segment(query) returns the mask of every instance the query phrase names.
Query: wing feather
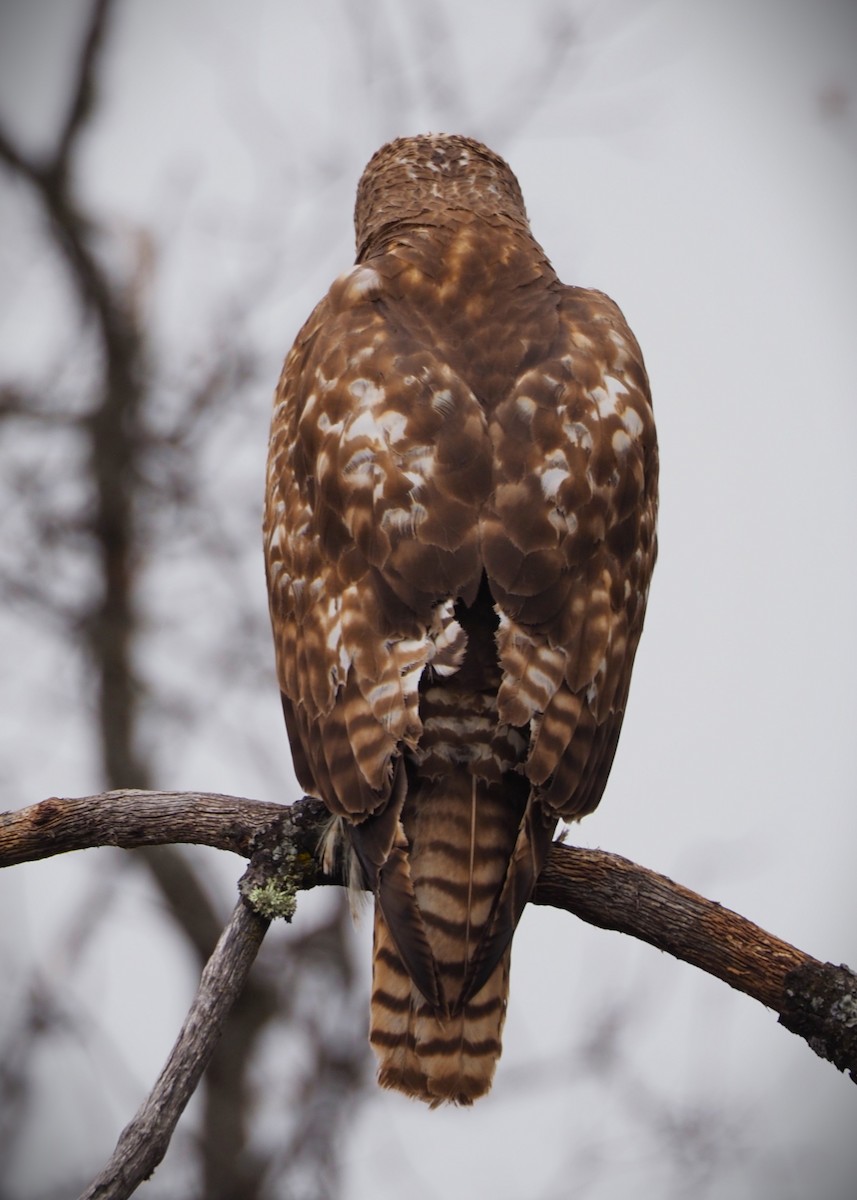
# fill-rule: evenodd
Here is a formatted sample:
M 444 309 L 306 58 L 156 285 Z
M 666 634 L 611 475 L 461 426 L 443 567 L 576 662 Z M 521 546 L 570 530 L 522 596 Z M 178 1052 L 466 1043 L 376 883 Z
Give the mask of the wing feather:
M 539 366 L 522 376 L 494 412 L 490 427 L 494 447 L 495 487 L 482 519 L 486 571 L 500 611 L 498 651 L 503 677 L 500 692 L 500 713 L 514 725 L 530 724 L 530 751 L 525 770 L 547 810 L 570 818 L 596 805 L 604 786 L 628 694 L 632 664 L 642 628 L 646 595 L 656 554 L 657 452 L 648 383 L 639 349 L 618 308 L 600 293 L 564 287 L 559 305 L 560 321 L 554 344 Z
M 486 417 L 471 390 L 448 365 L 391 317 L 391 303 L 376 272 L 359 266 L 339 280 L 300 333 L 279 382 L 270 456 L 265 531 L 271 605 L 280 689 L 306 717 L 305 760 L 319 765 L 323 798 L 335 812 L 377 812 L 388 802 L 396 747 L 416 744 L 420 734 L 419 679 L 434 659 L 439 672 L 455 670 L 463 654 L 463 638 L 451 610 L 455 597 L 475 595 L 481 573 L 477 514 L 492 480 Z M 341 746 L 332 762 L 321 731 L 331 738 L 344 732 L 351 763 Z M 337 699 L 346 713 L 342 719 L 333 712 Z

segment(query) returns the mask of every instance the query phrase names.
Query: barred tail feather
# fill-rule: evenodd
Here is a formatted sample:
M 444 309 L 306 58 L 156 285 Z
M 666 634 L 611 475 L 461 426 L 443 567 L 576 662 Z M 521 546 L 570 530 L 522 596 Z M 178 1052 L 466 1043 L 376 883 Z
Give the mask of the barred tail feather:
M 489 1090 L 500 1053 L 508 993 L 511 934 L 520 912 L 514 912 L 505 939 L 496 933 L 503 921 L 497 910 L 505 894 L 526 804 L 523 780 L 519 790 L 508 779 L 495 785 L 461 770 L 430 779 L 413 777 L 402 815 L 401 840 L 380 872 L 376 903 L 370 1040 L 379 1060 L 379 1082 L 435 1105 L 445 1102 L 468 1104 Z M 487 935 L 492 946 L 482 948 Z M 424 965 L 427 952 L 432 970 Z
M 379 908 L 376 904 L 370 1040 L 379 1062 L 379 1084 L 420 1099 L 433 1107 L 449 1102 L 467 1106 L 490 1090 L 499 1054 L 508 996 L 510 949 L 505 953 L 483 988 L 454 1015 L 442 1016 L 430 1006 L 408 976 Z

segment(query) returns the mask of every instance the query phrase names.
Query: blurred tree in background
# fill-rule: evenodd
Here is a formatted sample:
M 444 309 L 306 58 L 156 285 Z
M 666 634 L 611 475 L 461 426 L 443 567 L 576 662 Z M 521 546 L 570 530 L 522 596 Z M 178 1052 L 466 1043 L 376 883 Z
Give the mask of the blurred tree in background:
M 65 302 L 63 317 L 40 328 L 38 366 L 21 377 L 4 380 L 0 408 L 4 434 L 3 503 L 15 526 L 5 540 L 0 589 L 14 621 L 32 625 L 49 644 L 60 677 L 76 677 L 76 712 L 70 719 L 90 746 L 98 786 L 146 789 L 169 781 L 169 750 L 212 710 L 227 687 L 233 713 L 244 695 L 270 693 L 269 638 L 262 608 L 249 588 L 262 574 L 241 569 L 258 557 L 259 480 L 250 469 L 231 474 L 222 457 L 213 477 L 210 459 L 241 405 L 262 408 L 272 380 L 260 378 L 257 350 L 243 328 L 240 302 L 259 295 L 246 279 L 220 299 L 224 314 L 192 345 L 176 327 L 163 336 L 156 311 L 163 229 L 116 222 L 99 211 L 96 179 L 86 168 L 86 144 L 97 136 L 109 94 L 103 83 L 117 5 L 99 0 L 88 15 L 78 53 L 68 46 L 74 71 L 48 151 L 28 148 L 7 122 L 0 135 L 0 153 L 22 203 L 37 217 L 30 257 L 47 257 Z M 332 896 L 322 919 L 269 953 L 239 1001 L 207 1077 L 194 1142 L 193 1190 L 208 1197 L 336 1194 L 335 1130 L 366 1077 L 364 1000 L 355 986 L 345 905 Z M 38 1122 L 40 1107 L 34 1060 L 38 1042 L 61 1032 L 87 1041 L 85 1026 L 97 1014 L 77 1011 L 60 985 L 33 978 L 19 999 L 17 1017 L 4 1030 L 0 1158 L 13 1164 L 28 1122 Z M 205 963 L 219 934 L 229 896 L 200 861 L 176 847 L 138 851 L 130 858 L 149 876 L 160 905 L 198 968 Z M 290 1081 L 295 1094 L 283 1107 L 276 1152 L 254 1135 L 269 1097 L 254 1085 L 254 1065 L 279 1027 L 301 1045 L 305 1063 Z M 80 945 L 67 954 L 67 972 L 102 918 L 119 870 L 115 864 L 97 890 L 62 920 Z M 174 657 L 174 688 L 158 673 L 158 658 Z

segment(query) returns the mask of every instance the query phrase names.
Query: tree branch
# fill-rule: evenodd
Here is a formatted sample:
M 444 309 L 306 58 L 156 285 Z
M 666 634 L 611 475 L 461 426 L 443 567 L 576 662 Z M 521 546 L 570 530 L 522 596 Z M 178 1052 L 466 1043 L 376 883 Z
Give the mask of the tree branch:
M 109 13 L 113 0 L 94 0 L 87 31 L 81 50 L 76 77 L 66 117 L 57 144 L 54 161 L 54 169 L 64 174 L 77 136 L 84 127 L 93 110 L 99 57 L 103 44 Z
M 600 851 L 554 844 L 531 902 L 565 909 L 591 924 L 629 934 L 705 971 L 777 1012 L 781 1025 L 805 1039 L 817 1055 L 830 1061 L 857 1084 L 857 974 L 846 966 L 824 963 L 771 934 L 735 912 L 621 856 Z
M 206 845 L 247 856 L 252 837 L 288 811 L 284 806 L 219 794 L 142 791 L 131 789 L 75 798 L 51 798 L 17 811 L 0 813 L 0 867 L 46 858 L 61 853 L 100 846 L 128 848 L 179 843 Z
M 38 167 L 18 147 L 7 129 L 0 122 L 0 162 L 4 163 L 9 170 L 20 175 L 33 185 L 38 187 L 42 187 L 42 178 Z
M 629 934 L 711 974 L 777 1012 L 782 1025 L 806 1039 L 815 1051 L 857 1080 L 857 976 L 847 968 L 825 964 L 772 935 L 736 913 L 616 854 L 554 844 L 531 901 L 564 909 L 591 924 Z M 212 793 L 121 791 L 74 799 L 52 798 L 17 812 L 0 814 L 0 867 L 99 844 L 127 847 L 180 842 L 210 845 L 252 858 L 247 876 L 257 897 L 267 891 L 266 914 L 288 910 L 292 899 L 287 890 L 343 881 L 322 876 L 314 852 L 328 820 L 324 806 L 306 797 L 290 807 Z M 283 871 L 283 849 L 288 851 L 287 877 Z
M 100 1174 L 82 1195 L 80 1200 L 123 1200 L 134 1192 L 139 1184 L 149 1177 L 163 1158 L 178 1120 L 210 1060 L 231 1007 L 243 989 L 269 923 L 240 900 L 202 974 L 200 985 L 175 1045 L 151 1093 L 120 1137 L 113 1155 Z
M 556 844 L 537 883 L 533 903 L 566 909 L 593 925 L 629 934 L 705 971 L 770 1008 L 778 1009 L 785 981 L 788 973 L 816 960 L 716 902 L 711 901 L 663 876 L 613 853 Z

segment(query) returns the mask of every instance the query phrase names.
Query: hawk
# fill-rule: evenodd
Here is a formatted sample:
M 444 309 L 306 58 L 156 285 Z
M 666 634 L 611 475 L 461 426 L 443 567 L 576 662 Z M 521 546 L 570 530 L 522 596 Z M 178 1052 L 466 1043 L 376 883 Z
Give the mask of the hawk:
M 647 376 L 639 348 L 619 309 L 605 294 L 562 284 L 531 232 L 518 182 L 505 161 L 479 142 L 459 135 L 430 135 L 395 139 L 375 153 L 359 182 L 356 205 L 356 265 L 337 279 L 296 337 L 275 392 L 263 538 L 279 685 L 297 776 L 304 789 L 324 801 L 349 845 L 359 884 L 375 893 L 371 1042 L 379 1060 L 379 1083 L 428 1102 L 468 1104 L 491 1088 L 507 1003 L 511 938 L 544 862 L 558 819 L 579 819 L 599 804 L 616 750 L 656 552 L 657 448 Z

